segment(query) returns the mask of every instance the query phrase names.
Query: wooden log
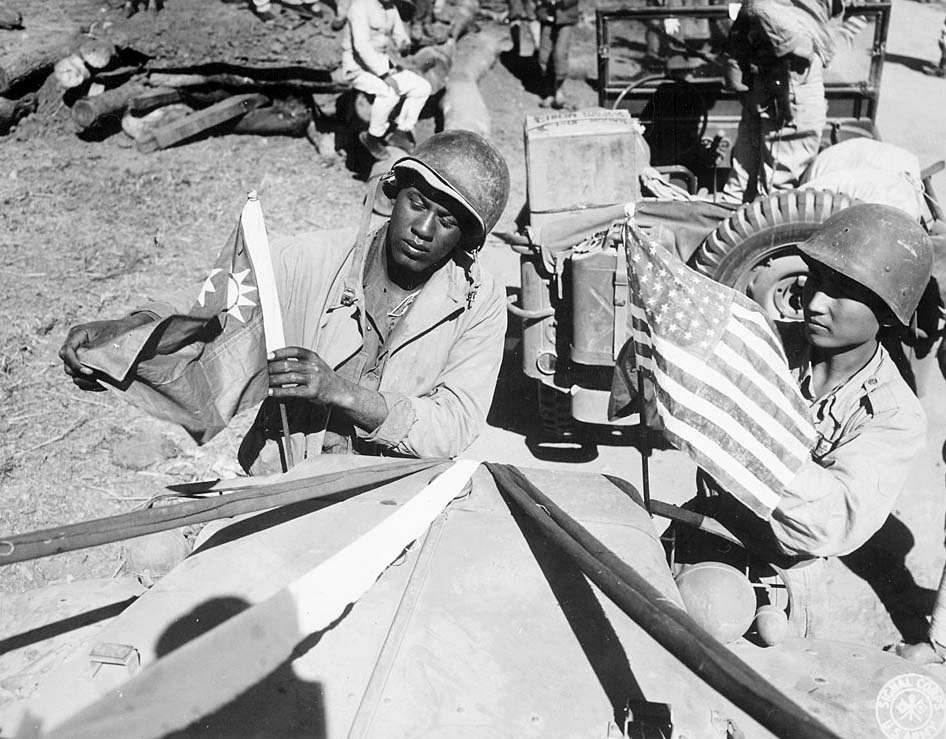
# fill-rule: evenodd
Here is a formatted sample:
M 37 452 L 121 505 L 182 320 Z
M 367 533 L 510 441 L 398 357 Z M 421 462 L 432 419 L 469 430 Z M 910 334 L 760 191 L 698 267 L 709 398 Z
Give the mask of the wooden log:
M 184 103 L 194 109 L 202 109 L 222 101 L 233 94 L 222 89 L 202 90 L 193 90 L 177 88 L 149 88 L 140 95 L 135 96 L 128 104 L 127 112 L 133 115 L 140 116 L 161 107 L 175 103 Z
M 90 38 L 83 42 L 79 48 L 78 53 L 88 67 L 95 70 L 100 70 L 105 68 L 114 58 L 116 54 L 115 46 L 110 42 L 104 39 L 96 38 Z
M 160 87 L 162 88 L 150 88 L 138 95 L 131 98 L 126 109 L 126 113 L 135 116 L 142 116 L 156 109 L 173 104 L 183 102 L 184 96 L 180 89 Z
M 495 26 L 482 31 L 473 37 L 469 37 L 458 49 L 448 78 L 440 105 L 443 112 L 445 130 L 458 129 L 470 130 L 488 137 L 491 126 L 489 112 L 478 86 L 478 80 L 495 62 L 501 52 L 509 48 L 510 40 L 504 27 Z
M 86 96 L 76 101 L 72 108 L 72 118 L 78 130 L 83 131 L 91 129 L 109 117 L 120 118 L 124 113 L 130 101 L 137 96 L 142 94 L 147 88 L 140 82 L 132 81 L 118 87 L 107 90 L 96 96 L 92 97 Z
M 11 100 L 4 98 L 0 98 L 0 135 L 5 134 L 22 118 L 36 110 L 38 102 L 36 94 L 29 94 L 17 100 Z
M 251 110 L 237 120 L 230 132 L 234 134 L 250 135 L 301 137 L 305 135 L 311 116 L 307 110 L 291 109 L 273 106 Z
M 340 83 L 330 78 L 323 80 L 314 80 L 290 76 L 272 79 L 235 73 L 218 73 L 210 74 L 152 71 L 149 75 L 149 83 L 154 86 L 171 87 L 177 88 L 203 86 L 217 86 L 241 89 L 291 88 L 316 92 L 321 92 L 345 89 L 349 85 Z
M 166 126 L 152 131 L 148 137 L 137 141 L 136 148 L 143 153 L 148 153 L 171 146 L 240 116 L 267 103 L 269 98 L 257 93 L 236 95 Z
M 77 33 L 61 33 L 52 40 L 40 46 L 30 48 L 27 52 L 8 53 L 0 53 L 0 95 L 15 96 L 16 88 L 33 78 L 44 77 L 53 71 L 56 62 L 68 54 L 74 45 Z
M 455 7 L 450 29 L 450 38 L 454 40 L 458 39 L 475 25 L 475 19 L 480 8 L 480 4 L 478 0 L 461 0 Z
M 55 63 L 54 73 L 60 87 L 65 90 L 76 88 L 80 86 L 90 78 L 91 74 L 81 57 L 77 54 L 71 54 Z
M 415 72 L 426 79 L 432 88 L 432 94 L 436 94 L 443 90 L 452 67 L 456 49 L 456 43 L 452 39 L 444 44 L 424 47 L 412 56 L 404 60 L 405 68 Z
M 4 5 L 0 5 L 0 29 L 7 30 L 23 29 L 22 16 L 18 11 L 11 7 Z
M 194 109 L 183 103 L 173 103 L 152 110 L 141 116 L 133 115 L 126 113 L 122 119 L 122 129 L 129 136 L 137 141 L 147 139 L 154 130 L 168 125 L 184 118 L 192 113 Z

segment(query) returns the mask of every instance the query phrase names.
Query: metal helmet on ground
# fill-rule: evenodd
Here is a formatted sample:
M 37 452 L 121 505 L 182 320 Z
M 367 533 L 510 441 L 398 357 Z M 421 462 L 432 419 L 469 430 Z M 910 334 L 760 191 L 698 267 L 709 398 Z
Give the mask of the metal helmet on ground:
M 383 185 L 385 194 L 391 197 L 412 177 L 419 178 L 430 187 L 445 195 L 469 215 L 476 232 L 471 237 L 476 246 L 481 246 L 486 236 L 498 221 L 506 205 L 510 187 L 509 169 L 500 151 L 480 135 L 467 130 L 450 130 L 433 135 L 417 147 L 412 154 L 395 161 L 388 180 Z
M 920 224 L 904 211 L 890 206 L 863 203 L 853 205 L 828 218 L 814 234 L 798 246 L 803 254 L 868 288 L 880 298 L 902 324 L 908 325 L 930 280 L 933 257 L 932 241 Z
M 721 642 L 728 643 L 740 638 L 751 627 L 756 611 L 756 600 L 754 588 L 743 572 L 728 564 L 714 561 L 705 561 L 684 565 L 674 579 L 687 611 L 696 623 Z

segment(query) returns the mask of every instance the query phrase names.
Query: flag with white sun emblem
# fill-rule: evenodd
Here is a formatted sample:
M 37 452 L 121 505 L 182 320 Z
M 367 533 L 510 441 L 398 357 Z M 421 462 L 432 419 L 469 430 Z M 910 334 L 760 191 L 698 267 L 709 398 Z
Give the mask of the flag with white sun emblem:
M 189 313 L 175 315 L 135 328 L 105 344 L 82 351 L 80 357 L 83 363 L 97 371 L 99 379 L 124 391 L 125 399 L 154 417 L 182 425 L 198 443 L 204 443 L 221 431 L 237 413 L 262 401 L 268 388 L 264 329 L 257 275 L 244 234 L 246 211 L 200 287 Z M 170 353 L 153 355 L 155 346 L 174 349 Z
M 644 411 L 649 423 L 661 429 L 670 443 L 686 452 L 726 490 L 764 520 L 778 504 L 781 492 L 809 457 L 815 435 L 806 404 L 788 368 L 782 347 L 758 305 L 742 294 L 694 272 L 663 247 L 649 240 L 629 216 L 622 231 L 627 258 L 631 338 L 616 363 L 614 394 L 622 385 L 624 395 L 636 396 L 636 371 L 643 376 Z

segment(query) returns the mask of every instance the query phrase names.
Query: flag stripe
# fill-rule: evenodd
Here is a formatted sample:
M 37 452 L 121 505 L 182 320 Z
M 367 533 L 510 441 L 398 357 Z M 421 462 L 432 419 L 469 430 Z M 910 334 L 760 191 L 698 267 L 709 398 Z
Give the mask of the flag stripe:
M 767 483 L 771 490 L 780 492 L 788 480 L 767 465 L 765 461 L 758 458 L 723 427 L 683 404 L 678 399 L 671 396 L 666 388 L 654 384 L 654 390 L 657 400 L 673 415 L 675 420 L 691 426 L 723 449 L 731 460 L 735 460 L 754 477 Z M 716 478 L 730 462 L 715 455 L 705 457 L 697 455 L 697 462 Z M 787 463 L 795 460 L 789 455 L 785 454 L 783 460 Z M 753 428 L 748 428 L 750 438 L 758 438 L 753 435 Z M 773 452 L 778 451 L 773 443 Z
M 733 314 L 737 321 L 729 323 L 732 329 L 739 328 L 739 335 L 745 334 L 750 336 L 751 329 L 745 324 L 750 323 L 759 329 L 751 334 L 755 337 L 754 341 L 745 343 L 752 343 L 756 348 L 757 353 L 770 367 L 787 367 L 787 361 L 779 341 L 773 334 L 765 318 L 756 310 L 746 310 L 744 306 L 733 303 Z
M 722 373 L 715 370 L 711 365 L 697 362 L 685 352 L 672 344 L 657 338 L 654 343 L 658 356 L 658 367 L 663 370 L 660 360 L 662 355 L 668 362 L 690 375 L 698 382 L 714 388 L 722 394 L 728 405 L 743 408 L 749 416 L 757 418 L 768 431 L 770 436 L 781 444 L 792 456 L 800 456 L 808 450 L 801 443 L 760 405 L 748 396 Z M 679 385 L 680 397 L 687 397 L 692 399 L 690 406 L 694 408 L 705 407 L 706 411 L 701 412 L 706 418 L 714 418 L 713 405 L 691 392 L 686 387 Z M 736 437 L 743 430 L 741 426 L 731 430 Z M 669 380 L 673 380 L 669 373 L 665 373 Z M 777 463 L 777 459 L 772 459 L 773 463 Z
M 678 437 L 700 453 L 704 460 L 700 462 L 700 466 L 707 468 L 717 467 L 722 470 L 741 487 L 752 494 L 767 509 L 773 509 L 778 503 L 779 495 L 771 490 L 769 486 L 750 473 L 738 459 L 734 458 L 712 439 L 699 432 L 695 427 L 674 418 L 658 399 L 657 406 L 667 431 Z M 711 464 L 712 460 L 720 460 L 715 464 Z
M 677 399 L 694 412 L 718 426 L 741 445 L 774 471 L 777 477 L 782 478 L 789 474 L 785 464 L 762 443 L 722 408 L 716 406 L 691 391 L 662 370 L 658 361 L 653 371 L 659 386 L 663 387 L 667 393 Z M 665 348 L 658 343 L 658 351 L 662 352 Z
M 802 434 L 805 434 L 810 422 L 808 418 L 802 415 L 802 411 L 807 412 L 807 408 L 798 409 L 794 403 L 786 402 L 785 389 L 776 381 L 771 381 L 770 376 L 763 376 L 752 372 L 753 364 L 727 344 L 721 344 L 716 352 L 720 359 L 742 378 L 748 379 L 772 404 L 771 409 L 775 412 L 781 425 L 788 427 L 789 425 Z
M 739 397 L 751 405 L 759 415 L 771 420 L 775 427 L 785 430 L 780 443 L 794 455 L 797 444 L 805 444 L 789 430 L 794 427 L 804 439 L 811 422 L 802 413 L 807 413 L 807 407 L 802 404 L 801 408 L 787 402 L 786 394 L 795 389 L 786 382 L 773 382 L 770 378 L 777 377 L 774 373 L 763 375 L 756 371 L 753 364 L 735 351 L 728 344 L 730 337 L 727 333 L 717 346 L 714 353 L 726 370 L 738 377 L 751 383 L 767 398 L 771 401 L 771 405 L 766 404 L 765 410 L 747 397 L 726 375 L 706 367 L 708 374 L 702 372 L 704 366 L 699 358 L 688 353 L 685 361 L 682 356 L 667 354 L 665 349 L 666 341 L 659 349 L 670 361 L 687 367 L 694 380 L 719 388 L 726 388 L 730 397 Z M 752 352 L 758 342 L 751 342 L 751 333 L 739 332 L 750 339 L 750 343 L 732 342 L 747 352 Z M 634 325 L 635 330 L 640 322 L 645 320 L 642 309 L 632 302 L 631 313 L 637 320 Z M 784 359 L 771 355 L 780 366 L 787 367 Z
M 781 489 L 788 480 L 780 471 L 769 469 L 769 459 L 756 456 L 757 440 L 763 440 L 772 447 L 774 452 L 782 454 L 781 458 L 795 464 L 808 457 L 807 446 L 799 446 L 800 457 L 785 450 L 776 442 L 768 436 L 767 429 L 740 407 L 708 385 L 700 382 L 700 391 L 710 396 L 706 401 L 712 409 L 714 402 L 724 407 L 719 409 L 721 414 L 703 414 L 702 409 L 683 394 L 676 396 L 667 383 L 662 383 L 658 374 L 654 389 L 666 411 L 685 423 L 712 431 L 716 439 L 715 443 L 726 450 L 731 459 L 740 459 L 753 475 L 760 479 L 766 479 L 771 486 Z M 652 377 L 657 373 L 667 374 L 665 367 L 655 368 L 655 363 L 649 360 L 639 363 L 643 372 Z M 717 460 L 712 458 L 697 460 L 717 477 L 720 471 Z M 683 383 L 676 378 L 670 378 L 679 385 L 694 378 L 685 374 Z M 748 444 L 743 443 L 746 439 L 753 440 Z M 661 358 L 658 354 L 657 361 L 658 366 Z M 731 433 L 734 428 L 738 433 Z

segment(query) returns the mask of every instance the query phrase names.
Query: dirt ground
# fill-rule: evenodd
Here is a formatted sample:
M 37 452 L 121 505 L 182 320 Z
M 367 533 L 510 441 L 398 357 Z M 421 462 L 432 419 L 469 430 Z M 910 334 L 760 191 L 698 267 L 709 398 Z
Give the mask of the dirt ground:
M 0 142 L 0 496 L 0 532 L 22 532 L 128 511 L 172 483 L 235 475 L 235 446 L 250 417 L 243 417 L 205 447 L 197 447 L 181 430 L 146 418 L 113 394 L 79 394 L 64 375 L 56 353 L 69 327 L 78 322 L 117 316 L 137 305 L 152 292 L 199 284 L 238 216 L 248 190 L 258 189 L 271 238 L 355 221 L 366 185 L 339 162 L 327 166 L 305 139 L 226 136 L 206 139 L 148 155 L 137 152 L 122 133 L 91 142 L 75 136 L 64 107 L 47 104 Z M 888 140 L 915 149 L 924 165 L 944 156 L 946 82 L 923 76 L 915 53 L 932 60 L 943 7 L 896 0 L 889 48 L 900 59 L 888 65 L 879 124 Z M 250 60 L 282 55 L 297 62 L 336 42 L 324 29 L 332 10 L 310 27 L 268 29 L 242 5 L 213 0 L 168 0 L 162 13 L 133 18 L 135 31 L 182 56 L 190 46 L 177 47 L 175 13 L 201 6 L 201 23 L 189 25 L 190 38 L 213 50 L 238 44 L 233 28 L 249 28 Z M 913 596 L 928 599 L 942 563 L 943 479 L 940 451 L 943 439 L 943 386 L 934 378 L 925 399 L 931 416 L 931 440 L 915 495 L 902 508 L 913 542 L 897 559 Z M 480 83 L 492 113 L 492 138 L 508 158 L 512 175 L 511 202 L 498 230 L 508 230 L 525 197 L 522 132 L 523 116 L 543 112 L 506 64 L 498 63 Z M 536 466 L 571 464 L 553 457 L 536 458 L 527 440 L 535 409 L 513 370 L 501 378 L 497 402 L 518 404 L 470 450 L 477 457 Z M 113 575 L 122 565 L 121 547 L 117 544 L 0 568 L 0 591 L 20 591 L 63 580 Z M 32 1 L 27 7 L 39 26 L 120 17 L 120 3 Z M 567 92 L 580 107 L 596 104 L 593 82 L 593 12 L 581 23 Z M 651 473 L 670 502 L 687 496 L 692 470 L 674 452 L 654 458 Z M 641 479 L 639 456 L 632 447 L 601 445 L 595 458 L 572 465 Z M 512 285 L 518 284 L 517 258 L 494 237 L 484 250 L 483 261 Z M 896 638 L 903 622 L 893 624 L 880 603 L 877 638 Z M 856 609 L 876 588 L 872 586 L 850 598 Z M 885 602 L 898 600 L 892 580 Z M 431 133 L 432 121 L 424 120 L 420 136 Z M 921 40 L 916 29 L 932 29 Z

